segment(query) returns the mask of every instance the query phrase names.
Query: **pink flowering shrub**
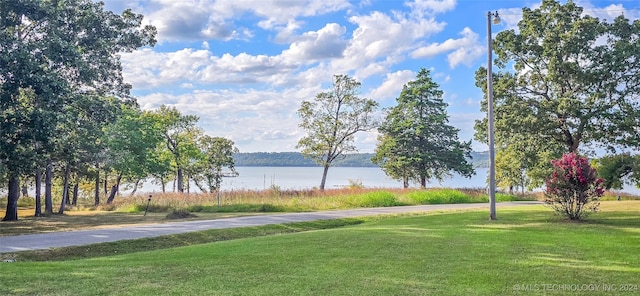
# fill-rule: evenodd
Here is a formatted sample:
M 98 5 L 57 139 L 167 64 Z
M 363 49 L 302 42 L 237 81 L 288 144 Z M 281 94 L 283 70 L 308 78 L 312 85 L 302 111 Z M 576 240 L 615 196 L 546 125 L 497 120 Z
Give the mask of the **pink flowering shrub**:
M 603 179 L 597 177 L 596 171 L 591 167 L 586 158 L 583 158 L 574 153 L 564 154 L 562 158 L 551 161 L 554 167 L 554 171 L 549 179 L 546 180 L 545 202 L 558 213 L 567 217 L 572 220 L 581 220 L 593 212 L 596 212 L 599 206 L 599 198 L 604 194 Z

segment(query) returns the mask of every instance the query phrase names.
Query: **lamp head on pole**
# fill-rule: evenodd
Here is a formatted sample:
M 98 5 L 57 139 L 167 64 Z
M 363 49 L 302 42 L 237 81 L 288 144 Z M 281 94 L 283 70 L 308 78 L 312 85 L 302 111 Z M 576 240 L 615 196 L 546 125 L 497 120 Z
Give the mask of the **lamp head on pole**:
M 493 14 L 493 24 L 498 24 L 502 21 L 501 20 L 497 11 L 494 13 Z

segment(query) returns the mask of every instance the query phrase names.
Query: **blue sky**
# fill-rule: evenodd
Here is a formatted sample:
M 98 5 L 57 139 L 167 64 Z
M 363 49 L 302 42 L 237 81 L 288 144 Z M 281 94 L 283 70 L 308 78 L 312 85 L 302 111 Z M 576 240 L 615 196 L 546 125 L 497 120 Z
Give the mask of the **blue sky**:
M 333 0 L 106 0 L 105 7 L 119 14 L 126 7 L 145 16 L 144 22 L 158 28 L 158 45 L 122 55 L 124 78 L 134 86 L 132 92 L 144 110 L 153 110 L 163 104 L 177 107 L 182 113 L 200 116 L 199 126 L 209 135 L 232 139 L 241 152 L 261 152 L 296 151 L 295 146 L 304 133 L 298 126 L 297 110 L 303 100 L 312 100 L 316 94 L 329 88 L 334 74 L 348 74 L 362 83 L 361 96 L 376 100 L 383 107 L 392 107 L 404 84 L 414 78 L 420 68 L 430 69 L 434 78 L 444 92 L 451 124 L 460 129 L 460 140 L 472 140 L 474 120 L 484 118 L 479 108 L 483 93 L 475 86 L 474 73 L 481 66 L 487 66 L 487 11 L 498 11 L 503 22 L 492 27 L 493 33 L 515 27 L 521 16 L 522 7 L 538 7 L 541 1 L 413 0 L 409 1 Z M 595 1 L 573 1 L 585 8 L 585 13 L 609 20 L 622 13 L 629 19 L 640 19 L 640 2 L 627 0 Z M 361 152 L 373 152 L 376 144 L 376 131 L 357 135 L 356 145 Z M 473 150 L 486 150 L 486 145 L 473 141 Z

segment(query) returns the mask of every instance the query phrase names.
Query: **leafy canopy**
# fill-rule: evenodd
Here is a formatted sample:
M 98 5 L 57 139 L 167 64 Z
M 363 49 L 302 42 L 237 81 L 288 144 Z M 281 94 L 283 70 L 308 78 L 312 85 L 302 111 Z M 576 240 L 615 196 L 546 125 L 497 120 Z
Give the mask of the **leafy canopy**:
M 518 29 L 505 30 L 497 34 L 493 47 L 497 55 L 495 62 L 499 69 L 493 76 L 494 84 L 496 143 L 499 150 L 515 144 L 514 151 L 522 151 L 517 157 L 524 158 L 528 177 L 539 180 L 545 174 L 532 174 L 532 171 L 550 172 L 550 159 L 558 158 L 562 153 L 586 150 L 600 146 L 613 151 L 620 148 L 640 148 L 640 24 L 640 20 L 631 21 L 621 15 L 610 21 L 603 20 L 584 14 L 583 8 L 570 1 L 564 4 L 551 0 L 544 0 L 538 9 L 523 8 L 523 19 L 518 24 Z M 486 142 L 486 119 L 476 123 L 476 139 Z M 476 75 L 476 85 L 486 91 L 486 69 L 480 68 Z M 487 110 L 484 100 L 483 109 Z
M 324 167 L 324 171 L 320 189 L 324 189 L 327 170 L 333 161 L 346 153 L 357 151 L 353 143 L 355 134 L 362 131 L 369 131 L 377 125 L 373 117 L 374 113 L 378 106 L 378 102 L 358 96 L 361 83 L 346 75 L 334 75 L 333 90 L 319 93 L 313 101 L 303 101 L 298 111 L 301 121 L 299 126 L 306 131 L 306 135 L 300 139 L 296 147 L 302 149 L 301 153 Z

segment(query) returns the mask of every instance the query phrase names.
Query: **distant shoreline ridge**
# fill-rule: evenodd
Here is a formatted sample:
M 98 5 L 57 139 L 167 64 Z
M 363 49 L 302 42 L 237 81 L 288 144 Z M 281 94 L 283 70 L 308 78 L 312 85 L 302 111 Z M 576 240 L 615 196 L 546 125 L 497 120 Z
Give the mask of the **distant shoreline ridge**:
M 240 167 L 318 167 L 318 165 L 310 159 L 305 159 L 301 152 L 249 152 L 245 153 L 235 153 L 234 158 L 235 166 Z M 372 153 L 354 153 L 352 154 L 346 154 L 344 158 L 337 158 L 331 166 L 338 167 L 379 167 L 370 160 L 376 154 Z M 474 152 L 470 153 L 472 157 L 471 162 L 475 168 L 479 168 L 488 167 L 488 152 Z

